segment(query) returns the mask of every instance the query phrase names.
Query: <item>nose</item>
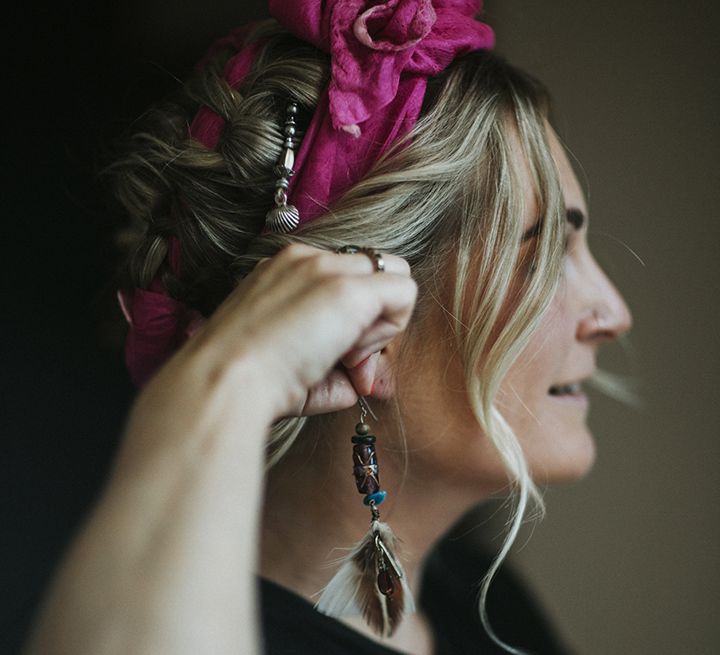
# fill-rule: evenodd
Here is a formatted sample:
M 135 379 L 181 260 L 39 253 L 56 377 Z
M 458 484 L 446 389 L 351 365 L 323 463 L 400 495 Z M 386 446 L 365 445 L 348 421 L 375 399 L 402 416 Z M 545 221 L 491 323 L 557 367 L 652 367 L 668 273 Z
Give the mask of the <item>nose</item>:
M 579 281 L 582 298 L 577 336 L 579 340 L 598 343 L 617 339 L 628 332 L 632 326 L 632 315 L 623 297 L 588 250 L 584 267 L 584 273 Z

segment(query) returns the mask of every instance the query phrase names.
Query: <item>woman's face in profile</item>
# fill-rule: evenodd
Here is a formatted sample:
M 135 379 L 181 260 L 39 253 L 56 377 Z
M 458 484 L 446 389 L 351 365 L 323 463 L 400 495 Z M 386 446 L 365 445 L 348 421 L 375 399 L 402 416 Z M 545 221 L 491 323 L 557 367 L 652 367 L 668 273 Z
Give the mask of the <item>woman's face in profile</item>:
M 594 460 L 595 448 L 587 423 L 588 401 L 582 387 L 595 370 L 597 349 L 603 342 L 618 338 L 631 327 L 631 315 L 623 299 L 593 258 L 587 243 L 587 208 L 580 186 L 557 136 L 551 129 L 549 135 L 553 157 L 558 168 L 567 214 L 567 243 L 560 284 L 534 335 L 501 383 L 496 402 L 498 408 L 518 437 L 526 456 L 532 475 L 538 482 L 577 478 L 587 472 Z M 478 428 L 465 394 L 462 369 L 458 356 L 451 355 L 417 371 L 402 381 L 403 395 L 409 402 L 411 422 L 408 431 L 416 430 L 410 445 L 417 459 L 427 463 L 435 476 L 444 470 L 455 483 L 469 482 L 468 478 L 494 489 L 504 486 L 507 479 L 500 459 L 494 447 Z M 524 218 L 524 229 L 532 228 L 536 217 L 529 173 L 524 165 L 518 168 L 525 179 L 527 214 Z M 533 244 L 525 243 L 522 248 L 531 248 Z
M 566 245 L 562 276 L 557 290 L 539 328 L 502 383 L 498 403 L 503 414 L 519 437 L 534 476 L 537 481 L 577 478 L 587 472 L 594 461 L 595 447 L 587 425 L 588 402 L 583 387 L 595 370 L 597 349 L 603 342 L 616 339 L 628 331 L 631 325 L 631 315 L 622 297 L 593 258 L 588 245 L 588 211 L 582 191 L 565 152 L 553 130 L 548 130 L 552 152 L 558 170 L 566 208 Z

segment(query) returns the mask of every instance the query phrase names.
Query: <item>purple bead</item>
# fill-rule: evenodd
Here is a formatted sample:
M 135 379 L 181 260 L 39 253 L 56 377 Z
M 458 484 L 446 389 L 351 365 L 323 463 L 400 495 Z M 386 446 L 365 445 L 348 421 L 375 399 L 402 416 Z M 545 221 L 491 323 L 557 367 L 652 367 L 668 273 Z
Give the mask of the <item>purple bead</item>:
M 374 445 L 370 444 L 355 444 L 353 447 L 353 474 L 355 479 L 358 492 L 366 495 L 374 493 L 379 490 L 379 473 Z

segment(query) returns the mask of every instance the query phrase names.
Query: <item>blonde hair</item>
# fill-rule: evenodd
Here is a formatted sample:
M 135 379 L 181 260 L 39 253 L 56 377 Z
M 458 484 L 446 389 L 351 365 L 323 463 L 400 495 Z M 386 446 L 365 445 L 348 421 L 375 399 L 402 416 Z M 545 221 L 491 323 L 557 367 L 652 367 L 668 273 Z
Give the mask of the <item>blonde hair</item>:
M 159 274 L 172 295 L 208 315 L 229 292 L 237 279 L 251 270 L 260 258 L 270 256 L 289 243 L 299 241 L 330 249 L 348 243 L 359 243 L 407 258 L 419 287 L 418 303 L 406 344 L 440 306 L 449 318 L 449 328 L 463 363 L 467 395 L 477 421 L 502 458 L 516 501 L 507 538 L 482 584 L 479 602 L 482 621 L 492 639 L 511 652 L 517 652 L 498 639 L 488 622 L 485 607 L 488 585 L 515 539 L 530 502 L 543 506 L 517 438 L 495 404 L 499 384 L 533 333 L 554 292 L 559 274 L 565 221 L 560 189 L 546 134 L 547 95 L 538 83 L 491 53 L 476 52 L 457 59 L 445 72 L 429 81 L 422 114 L 415 128 L 377 161 L 366 176 L 332 205 L 329 211 L 291 235 L 259 234 L 273 191 L 273 168 L 282 147 L 282 111 L 288 97 L 295 98 L 306 113 L 312 112 L 329 77 L 327 57 L 268 21 L 261 23 L 252 37 L 265 40 L 250 73 L 236 90 L 222 80 L 222 55 L 186 87 L 189 108 L 166 107 L 150 116 L 157 126 L 132 137 L 129 154 L 115 164 L 119 197 L 142 235 L 134 242 L 127 270 L 130 285 L 145 287 Z M 519 259 L 526 193 L 519 181 L 517 144 L 529 170 L 538 211 L 538 234 L 529 263 Z M 210 151 L 187 137 L 187 121 L 199 104 L 209 106 L 228 122 L 216 151 Z M 276 463 L 298 438 L 308 418 L 286 418 L 276 423 L 268 439 L 268 467 Z M 178 278 L 166 267 L 167 237 L 177 235 L 182 246 L 183 274 Z

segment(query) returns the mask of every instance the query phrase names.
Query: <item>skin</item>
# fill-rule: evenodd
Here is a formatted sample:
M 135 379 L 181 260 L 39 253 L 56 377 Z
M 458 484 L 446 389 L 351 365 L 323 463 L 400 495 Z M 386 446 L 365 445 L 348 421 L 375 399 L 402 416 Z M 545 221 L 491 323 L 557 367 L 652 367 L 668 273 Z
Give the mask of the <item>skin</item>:
M 403 259 L 386 256 L 386 273 L 376 274 L 368 257 L 335 254 L 296 244 L 260 264 L 237 287 L 218 310 L 142 390 L 129 415 L 122 445 L 106 488 L 70 548 L 52 583 L 26 648 L 28 655 L 131 653 L 137 654 L 260 653 L 255 578 L 257 572 L 310 600 L 331 578 L 332 545 L 347 546 L 357 541 L 369 516 L 350 480 L 348 438 L 359 415 L 354 407 L 358 394 L 375 396 L 381 481 L 390 494 L 381 513 L 405 543 L 404 562 L 410 585 L 416 591 L 424 555 L 457 518 L 505 482 L 502 464 L 470 415 L 457 358 L 439 348 L 422 358 L 422 344 L 414 344 L 422 367 L 396 367 L 400 340 L 411 316 L 418 290 Z M 503 410 L 519 436 L 534 474 L 549 480 L 580 476 L 592 463 L 592 442 L 585 423 L 586 406 L 548 396 L 549 386 L 586 376 L 592 369 L 598 345 L 629 330 L 630 318 L 624 302 L 589 255 L 585 228 L 571 232 L 562 285 L 542 325 L 500 389 Z M 320 435 L 307 435 L 267 477 L 263 477 L 264 442 L 271 423 L 282 416 L 331 412 Z M 379 640 L 359 621 L 345 620 L 351 628 L 400 650 L 420 655 L 433 651 L 427 617 L 419 613 L 408 616 L 392 639 Z M 405 417 L 411 468 L 403 469 L 402 442 L 379 403 L 401 390 L 412 409 Z M 582 194 L 556 138 L 550 135 L 568 206 L 584 209 Z M 525 225 L 531 226 L 535 213 L 529 210 Z
M 376 275 L 368 257 L 350 257 L 295 244 L 259 266 L 245 278 L 208 321 L 142 390 L 131 411 L 118 457 L 103 494 L 67 552 L 46 597 L 24 652 L 34 655 L 130 653 L 160 655 L 260 653 L 255 574 L 258 564 L 258 533 L 263 491 L 264 445 L 267 432 L 273 421 L 327 397 L 335 404 L 352 386 L 349 376 L 333 367 L 339 358 L 361 361 L 370 352 L 381 350 L 406 328 L 418 292 L 405 261 L 388 255 L 383 276 Z
M 539 483 L 575 479 L 585 474 L 593 464 L 595 452 L 594 441 L 587 425 L 588 399 L 584 394 L 553 396 L 549 392 L 554 385 L 586 381 L 594 371 L 597 351 L 602 343 L 616 339 L 631 328 L 631 316 L 623 298 L 594 260 L 587 241 L 588 219 L 579 228 L 567 221 L 567 245 L 559 287 L 537 330 L 502 382 L 496 403 L 519 439 L 533 476 Z M 398 384 L 406 414 L 405 421 L 408 434 L 412 434 L 413 467 L 420 481 L 431 479 L 444 487 L 456 488 L 458 515 L 487 494 L 504 489 L 507 480 L 504 468 L 493 446 L 478 429 L 464 391 L 463 371 L 458 355 L 451 347 L 428 349 L 425 343 L 450 344 L 442 327 L 438 325 L 436 333 L 411 349 L 410 361 L 422 361 L 423 365 L 410 369 Z M 589 216 L 582 191 L 563 148 L 554 132 L 549 128 L 548 133 L 552 154 L 557 167 L 566 208 Z M 528 190 L 522 230 L 531 229 L 537 216 L 535 199 Z M 530 177 L 517 146 L 519 178 L 525 189 L 532 189 Z M 522 257 L 534 247 L 531 240 L 523 245 Z
M 440 323 L 435 334 L 425 334 L 422 343 L 411 344 L 409 360 L 422 363 L 416 367 L 393 367 L 398 343 L 390 344 L 377 359 L 373 395 L 386 398 L 401 389 L 410 469 L 403 470 L 401 437 L 392 431 L 393 418 L 381 415 L 375 425 L 382 486 L 390 493 L 380 512 L 404 543 L 403 563 L 412 588 L 417 592 L 424 556 L 463 513 L 507 484 L 506 472 L 494 448 L 476 423 L 464 391 L 463 371 L 457 354 L 441 345 L 450 343 Z M 568 244 L 560 287 L 535 334 L 501 384 L 498 401 L 507 420 L 519 438 L 534 477 L 545 482 L 581 477 L 592 464 L 595 449 L 586 421 L 588 404 L 586 396 L 560 397 L 549 395 L 550 386 L 587 379 L 593 373 L 598 346 L 625 333 L 630 327 L 630 313 L 621 296 L 595 262 L 587 245 L 587 220 L 580 229 L 568 222 Z M 325 585 L 334 572 L 326 563 L 340 554 L 331 550 L 333 545 L 346 547 L 358 540 L 367 513 L 348 478 L 349 439 L 359 415 L 355 410 L 338 414 L 318 438 L 300 446 L 269 475 L 262 531 L 261 574 L 315 602 L 314 594 Z M 420 612 L 405 618 L 397 634 L 385 639 L 375 636 L 361 619 L 343 619 L 352 628 L 381 643 L 417 655 L 432 652 L 432 639 L 427 619 Z M 555 133 L 549 130 L 552 153 L 559 172 L 566 207 L 588 213 L 581 189 Z M 528 173 L 519 152 L 517 166 L 527 192 L 523 230 L 531 229 L 537 214 Z M 428 350 L 427 343 L 439 344 Z
M 587 381 L 595 369 L 599 345 L 616 339 L 630 330 L 632 321 L 630 312 L 623 298 L 594 259 L 588 245 L 588 212 L 585 198 L 565 152 L 554 132 L 550 130 L 549 135 L 554 159 L 557 165 L 567 210 L 579 210 L 585 219 L 580 227 L 568 220 L 565 263 L 560 286 L 542 323 L 523 354 L 513 366 L 503 383 L 499 400 L 503 412 L 520 439 L 534 477 L 540 481 L 557 481 L 581 477 L 591 468 L 595 456 L 595 444 L 586 422 L 589 405 L 586 395 L 553 396 L 548 393 L 550 386 Z

